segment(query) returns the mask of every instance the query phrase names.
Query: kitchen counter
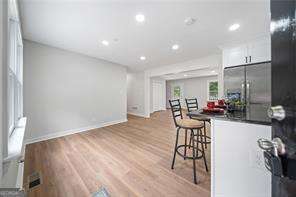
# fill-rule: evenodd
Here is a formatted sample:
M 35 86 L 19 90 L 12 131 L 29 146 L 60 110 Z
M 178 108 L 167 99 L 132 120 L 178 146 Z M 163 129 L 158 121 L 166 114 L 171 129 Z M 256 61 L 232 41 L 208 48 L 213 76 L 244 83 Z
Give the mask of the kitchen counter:
M 202 110 L 196 110 L 198 111 L 194 111 L 187 113 L 188 116 L 198 118 L 200 117 L 203 118 L 207 117 L 213 119 L 225 120 L 229 121 L 242 122 L 255 124 L 266 125 L 271 125 L 271 121 L 266 115 L 266 119 L 261 117 L 265 117 L 261 114 L 266 112 L 253 112 L 246 110 L 248 111 L 242 112 L 233 112 L 229 113 L 229 112 L 222 114 L 213 114 L 203 113 Z M 261 113 L 259 116 L 258 113 Z

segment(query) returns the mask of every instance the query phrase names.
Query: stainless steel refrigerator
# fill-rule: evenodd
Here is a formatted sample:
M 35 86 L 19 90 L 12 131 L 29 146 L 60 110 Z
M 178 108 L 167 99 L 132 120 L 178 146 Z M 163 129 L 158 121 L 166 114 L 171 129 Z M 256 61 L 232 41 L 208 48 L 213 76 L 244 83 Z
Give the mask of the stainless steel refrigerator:
M 244 115 L 247 120 L 266 122 L 271 122 L 267 115 L 267 110 L 271 104 L 271 66 L 270 62 L 261 63 L 249 65 L 230 67 L 224 69 L 224 92 L 226 100 L 230 103 L 234 103 L 235 106 L 233 110 L 242 111 Z

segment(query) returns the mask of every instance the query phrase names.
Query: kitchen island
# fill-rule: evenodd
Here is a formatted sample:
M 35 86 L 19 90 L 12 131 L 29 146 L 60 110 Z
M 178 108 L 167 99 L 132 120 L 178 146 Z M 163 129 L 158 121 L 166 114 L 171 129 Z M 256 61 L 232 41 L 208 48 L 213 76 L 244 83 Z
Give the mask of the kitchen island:
M 271 129 L 270 122 L 254 121 L 248 119 L 246 114 L 225 114 L 221 115 L 214 115 L 208 116 L 211 120 L 211 197 L 271 197 L 271 174 L 265 169 L 263 154 L 257 144 L 257 139 L 262 138 L 271 139 Z M 199 111 L 189 113 L 193 118 L 192 113 L 198 118 Z M 203 114 L 199 114 L 199 116 L 206 116 Z

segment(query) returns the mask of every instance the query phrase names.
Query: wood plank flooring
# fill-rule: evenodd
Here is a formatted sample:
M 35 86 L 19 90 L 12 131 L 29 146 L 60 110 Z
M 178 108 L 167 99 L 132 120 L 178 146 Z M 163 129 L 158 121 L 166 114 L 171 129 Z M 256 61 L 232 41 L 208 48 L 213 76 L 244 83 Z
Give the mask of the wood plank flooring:
M 168 196 L 186 196 L 210 197 L 210 173 L 206 172 L 202 160 L 197 160 L 197 167 L 198 185 L 193 184 L 192 171 L 192 160 L 184 160 L 177 155 L 174 171 L 170 169 L 172 158 L 176 131 L 174 127 L 170 111 L 155 112 L 149 119 L 132 116 L 128 116 L 128 122 L 92 130 L 85 132 L 27 145 L 25 159 L 24 184 L 26 184 L 28 175 L 35 171 L 41 172 L 42 178 L 42 184 L 28 192 L 28 197 L 79 197 L 90 196 L 101 187 L 105 187 L 112 197 L 123 196 L 131 197 L 136 196 L 149 196 L 153 197 Z M 207 160 L 210 167 L 210 147 L 207 150 Z M 185 138 L 181 138 L 182 142 Z

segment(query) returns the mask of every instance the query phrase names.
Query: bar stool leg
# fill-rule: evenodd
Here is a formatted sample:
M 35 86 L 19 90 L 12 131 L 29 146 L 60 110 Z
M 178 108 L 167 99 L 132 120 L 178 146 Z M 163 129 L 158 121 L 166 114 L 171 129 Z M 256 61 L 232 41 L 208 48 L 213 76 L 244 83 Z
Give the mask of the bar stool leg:
M 191 140 L 193 149 L 192 151 L 193 157 L 193 169 L 194 183 L 197 184 L 196 173 L 196 152 L 195 152 L 196 150 L 195 143 L 193 139 Z M 194 139 L 194 134 L 192 129 L 191 132 Z
M 197 132 L 196 139 L 197 137 L 196 141 L 197 139 L 196 144 L 197 142 L 196 149 L 196 153 L 197 151 L 196 156 L 199 157 L 199 153 L 198 148 L 199 150 L 199 146 L 200 140 L 199 142 L 200 133 L 199 135 L 200 129 L 197 129 Z M 202 146 L 203 146 L 202 142 L 201 145 Z M 194 138 L 194 137 L 193 136 L 193 138 Z
M 174 166 L 177 149 L 178 143 L 179 132 L 180 128 L 180 126 L 177 130 L 176 139 L 174 153 L 173 159 L 171 167 L 171 169 L 174 169 Z
M 207 149 L 207 144 L 206 131 L 206 121 L 202 121 L 204 122 L 204 139 L 205 145 L 205 149 Z
M 205 152 L 203 144 L 206 144 L 205 141 L 204 142 L 202 138 L 204 137 L 201 135 L 199 136 L 201 140 L 201 145 L 203 158 L 205 167 L 207 172 L 208 172 L 208 168 L 206 158 Z M 203 131 L 199 132 L 202 133 L 202 132 Z
M 193 135 L 191 131 L 190 136 L 189 144 L 190 146 L 191 145 L 192 137 Z M 189 146 L 189 150 L 191 147 Z
M 186 159 L 185 156 L 186 158 L 187 146 L 187 129 L 185 129 L 185 141 L 184 154 L 184 161 Z

